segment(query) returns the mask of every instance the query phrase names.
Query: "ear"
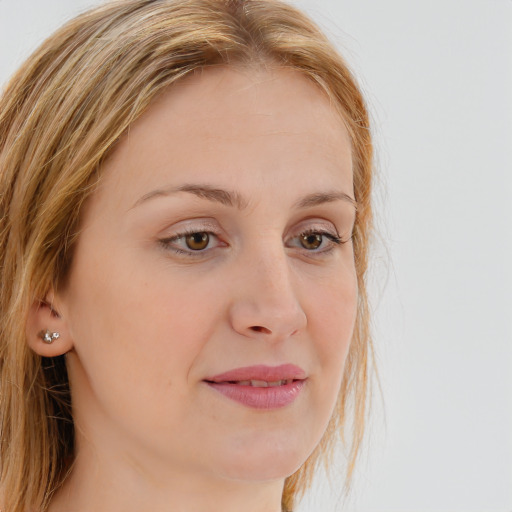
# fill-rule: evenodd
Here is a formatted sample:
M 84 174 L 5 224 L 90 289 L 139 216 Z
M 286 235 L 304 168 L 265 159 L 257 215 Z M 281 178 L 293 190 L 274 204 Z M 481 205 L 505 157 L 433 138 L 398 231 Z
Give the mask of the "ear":
M 27 320 L 26 330 L 26 334 L 29 347 L 40 356 L 47 357 L 53 357 L 67 353 L 74 347 L 71 339 L 66 321 L 54 307 L 54 293 L 49 293 L 45 299 L 35 301 L 31 306 Z M 44 334 L 48 331 L 51 339 L 44 340 Z

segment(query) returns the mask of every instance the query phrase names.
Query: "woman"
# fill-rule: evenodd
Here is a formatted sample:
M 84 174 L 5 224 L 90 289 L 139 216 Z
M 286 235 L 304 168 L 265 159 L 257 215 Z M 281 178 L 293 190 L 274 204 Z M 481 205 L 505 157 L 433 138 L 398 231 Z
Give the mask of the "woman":
M 11 80 L 0 103 L 1 231 L 1 458 L 2 512 L 107 510 L 262 511 L 290 510 L 308 487 L 318 462 L 327 459 L 337 435 L 346 431 L 348 413 L 353 416 L 348 476 L 352 471 L 363 433 L 370 347 L 365 281 L 371 216 L 370 197 L 372 150 L 367 114 L 359 90 L 342 59 L 309 19 L 293 8 L 272 0 L 122 0 L 91 10 L 67 24 L 42 45 Z

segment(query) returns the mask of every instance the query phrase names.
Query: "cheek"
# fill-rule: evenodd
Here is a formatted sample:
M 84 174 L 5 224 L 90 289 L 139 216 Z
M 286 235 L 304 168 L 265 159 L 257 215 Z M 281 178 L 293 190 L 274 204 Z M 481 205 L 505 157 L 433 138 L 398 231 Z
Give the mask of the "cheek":
M 331 279 L 318 286 L 314 287 L 315 292 L 308 295 L 308 301 L 306 305 L 309 311 L 308 320 L 308 326 L 311 343 L 311 351 L 308 355 L 308 359 L 312 362 L 310 387 L 311 398 L 308 408 L 309 423 L 305 427 L 314 443 L 313 449 L 325 434 L 326 430 L 334 412 L 343 378 L 346 358 L 349 350 L 354 328 L 357 308 L 357 281 L 354 272 L 347 268 L 347 272 L 331 273 Z
M 176 427 L 174 418 L 188 418 L 191 412 L 189 389 L 191 370 L 211 335 L 213 309 L 211 304 L 193 290 L 177 285 L 176 280 L 171 284 L 164 274 L 156 273 L 160 277 L 150 279 L 146 272 L 125 274 L 119 267 L 94 278 L 84 271 L 74 284 L 73 321 L 76 350 L 70 361 L 70 377 L 74 386 L 75 413 L 79 422 L 89 424 L 88 416 L 94 419 L 97 409 L 128 432 L 137 432 L 152 428 L 170 432 Z
M 311 313 L 308 317 L 308 321 L 314 341 L 322 375 L 325 379 L 322 384 L 325 390 L 328 388 L 335 389 L 336 394 L 342 379 L 345 362 L 353 335 L 357 311 L 358 292 L 355 272 L 348 268 L 346 272 L 339 273 L 337 279 L 333 279 L 324 286 L 319 288 L 316 294 L 310 296 Z
M 201 309 L 201 297 L 166 278 L 166 273 L 157 271 L 149 265 L 133 264 L 129 259 L 115 258 L 104 253 L 102 258 L 89 254 L 77 261 L 70 284 L 69 311 L 76 352 L 91 384 L 96 387 L 109 385 L 114 388 L 121 382 L 128 389 L 137 379 L 140 390 L 149 384 L 164 386 L 184 374 L 203 340 L 200 333 L 203 328 L 200 317 L 191 318 L 191 311 Z

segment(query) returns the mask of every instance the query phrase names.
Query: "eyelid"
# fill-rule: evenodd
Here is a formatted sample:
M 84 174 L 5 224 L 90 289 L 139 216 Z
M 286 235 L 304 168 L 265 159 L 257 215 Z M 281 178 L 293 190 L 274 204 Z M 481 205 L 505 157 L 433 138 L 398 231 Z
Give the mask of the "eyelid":
M 295 225 L 291 231 L 292 236 L 297 236 L 303 233 L 308 232 L 325 232 L 334 236 L 338 238 L 342 238 L 334 222 L 317 218 L 313 218 L 301 222 Z
M 179 235 L 201 232 L 206 232 L 220 235 L 222 231 L 218 223 L 214 220 L 210 218 L 190 218 L 178 222 L 172 225 L 167 226 L 162 230 L 158 236 L 161 239 L 168 239 L 173 238 Z
M 285 242 L 286 247 L 298 250 L 302 254 L 310 258 L 320 258 L 328 255 L 345 244 L 351 241 L 352 237 L 352 229 L 343 229 L 342 231 L 338 229 L 338 223 L 329 218 L 315 216 L 303 220 L 295 224 L 290 230 Z M 309 234 L 319 234 L 322 238 L 321 246 L 315 249 L 304 247 L 298 238 Z M 343 223 L 341 227 L 345 227 Z M 346 232 L 346 235 L 341 234 Z

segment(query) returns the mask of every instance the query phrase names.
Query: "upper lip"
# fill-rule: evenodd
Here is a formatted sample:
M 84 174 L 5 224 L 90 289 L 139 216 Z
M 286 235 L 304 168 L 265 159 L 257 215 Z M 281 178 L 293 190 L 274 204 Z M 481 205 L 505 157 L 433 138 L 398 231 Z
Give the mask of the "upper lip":
M 282 380 L 302 380 L 306 378 L 306 372 L 301 368 L 292 364 L 285 364 L 277 366 L 258 365 L 236 368 L 215 376 L 209 377 L 204 380 L 211 382 L 218 382 L 257 380 L 271 382 Z

